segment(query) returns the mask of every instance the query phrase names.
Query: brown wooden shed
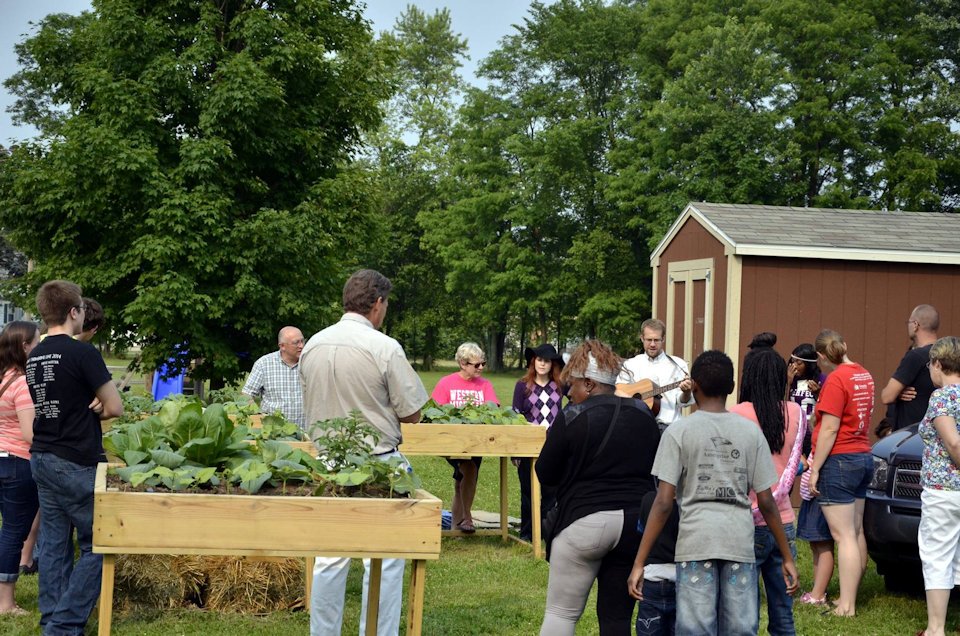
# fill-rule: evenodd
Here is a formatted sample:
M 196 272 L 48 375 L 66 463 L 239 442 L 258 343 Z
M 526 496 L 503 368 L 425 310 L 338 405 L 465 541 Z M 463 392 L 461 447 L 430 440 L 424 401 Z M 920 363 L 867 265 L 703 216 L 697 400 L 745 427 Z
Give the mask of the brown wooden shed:
M 851 359 L 863 364 L 874 376 L 878 390 L 874 424 L 885 414 L 878 397 L 909 345 L 905 323 L 913 307 L 926 302 L 938 308 L 941 318 L 940 335 L 960 335 L 960 214 L 900 212 L 703 203 L 689 203 L 651 255 L 653 274 L 653 312 L 668 325 L 667 351 L 690 361 L 706 349 L 721 349 L 731 356 L 737 368 L 754 333 L 770 330 L 778 335 L 777 351 L 786 356 L 800 342 L 812 342 L 821 328 L 835 329 L 846 338 Z

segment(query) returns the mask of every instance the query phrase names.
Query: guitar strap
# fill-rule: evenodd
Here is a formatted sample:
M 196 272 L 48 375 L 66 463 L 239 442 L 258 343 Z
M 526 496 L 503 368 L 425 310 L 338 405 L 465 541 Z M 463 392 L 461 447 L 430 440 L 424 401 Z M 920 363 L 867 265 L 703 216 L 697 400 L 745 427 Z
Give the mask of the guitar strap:
M 674 366 L 676 369 L 680 370 L 683 375 L 686 377 L 687 373 L 683 371 L 683 369 L 674 359 L 671 355 L 664 352 L 664 354 L 667 358 Z

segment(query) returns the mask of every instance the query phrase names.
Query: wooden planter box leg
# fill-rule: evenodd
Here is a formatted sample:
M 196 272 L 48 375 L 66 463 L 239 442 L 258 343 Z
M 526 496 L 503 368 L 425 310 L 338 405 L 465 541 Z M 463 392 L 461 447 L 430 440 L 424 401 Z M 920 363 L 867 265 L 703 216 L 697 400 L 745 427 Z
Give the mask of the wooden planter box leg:
M 424 600 L 426 565 L 426 561 L 422 559 L 412 560 L 412 567 L 408 593 L 407 636 L 421 636 L 424 607 Z
M 530 461 L 531 508 L 532 538 L 534 554 L 535 559 L 539 559 L 542 557 L 541 536 L 541 487 L 535 469 L 535 458 Z
M 376 558 L 370 558 L 370 567 L 369 582 L 367 594 L 366 628 L 365 630 L 366 636 L 377 636 L 379 603 L 381 590 L 382 559 Z
M 500 522 L 501 536 L 503 541 L 507 541 L 509 537 L 508 518 L 508 471 L 509 459 L 506 457 L 500 457 Z
M 98 631 L 99 636 L 107 636 L 111 633 L 112 609 L 114 587 L 116 555 L 112 554 L 103 554 L 101 591 L 99 600 Z
M 305 585 L 304 608 L 309 613 L 311 605 L 312 588 L 313 580 L 313 573 L 315 562 L 315 557 L 305 557 Z

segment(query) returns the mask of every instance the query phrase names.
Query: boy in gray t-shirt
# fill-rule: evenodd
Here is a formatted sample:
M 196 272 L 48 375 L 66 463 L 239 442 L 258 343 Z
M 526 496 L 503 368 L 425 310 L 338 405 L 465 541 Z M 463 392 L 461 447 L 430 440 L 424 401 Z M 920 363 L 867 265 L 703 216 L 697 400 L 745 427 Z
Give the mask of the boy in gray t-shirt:
M 676 550 L 677 572 L 677 613 L 676 634 L 719 634 L 727 635 L 756 634 L 759 628 L 758 584 L 754 553 L 754 529 L 749 492 L 756 490 L 758 505 L 784 557 L 783 570 L 788 592 L 792 593 L 798 586 L 797 572 L 770 488 L 778 479 L 763 433 L 754 423 L 726 411 L 725 403 L 734 386 L 732 361 L 721 351 L 706 351 L 696 359 L 690 371 L 698 411 L 665 429 L 652 471 L 661 481 L 628 584 L 631 595 L 642 601 L 643 570 L 652 547 L 672 509 L 675 497 L 682 509 Z

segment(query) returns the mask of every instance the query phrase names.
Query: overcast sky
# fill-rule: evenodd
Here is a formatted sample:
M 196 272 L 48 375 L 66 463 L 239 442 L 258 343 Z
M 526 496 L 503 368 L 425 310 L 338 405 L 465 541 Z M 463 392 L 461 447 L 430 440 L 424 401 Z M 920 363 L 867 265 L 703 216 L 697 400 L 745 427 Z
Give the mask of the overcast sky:
M 467 38 L 471 60 L 465 66 L 463 72 L 466 79 L 471 82 L 476 64 L 495 48 L 499 40 L 513 31 L 512 25 L 520 23 L 527 12 L 530 0 L 368 0 L 366 14 L 373 24 L 375 31 L 388 30 L 393 26 L 397 17 L 408 4 L 415 4 L 429 14 L 444 6 L 449 7 L 454 30 Z M 17 64 L 13 46 L 32 31 L 31 22 L 36 22 L 51 13 L 58 12 L 77 14 L 92 7 L 89 0 L 0 0 L 0 78 L 6 79 L 16 72 Z M 32 127 L 14 127 L 6 108 L 14 101 L 5 88 L 0 87 L 0 144 L 9 146 L 11 141 L 27 138 L 37 133 Z

